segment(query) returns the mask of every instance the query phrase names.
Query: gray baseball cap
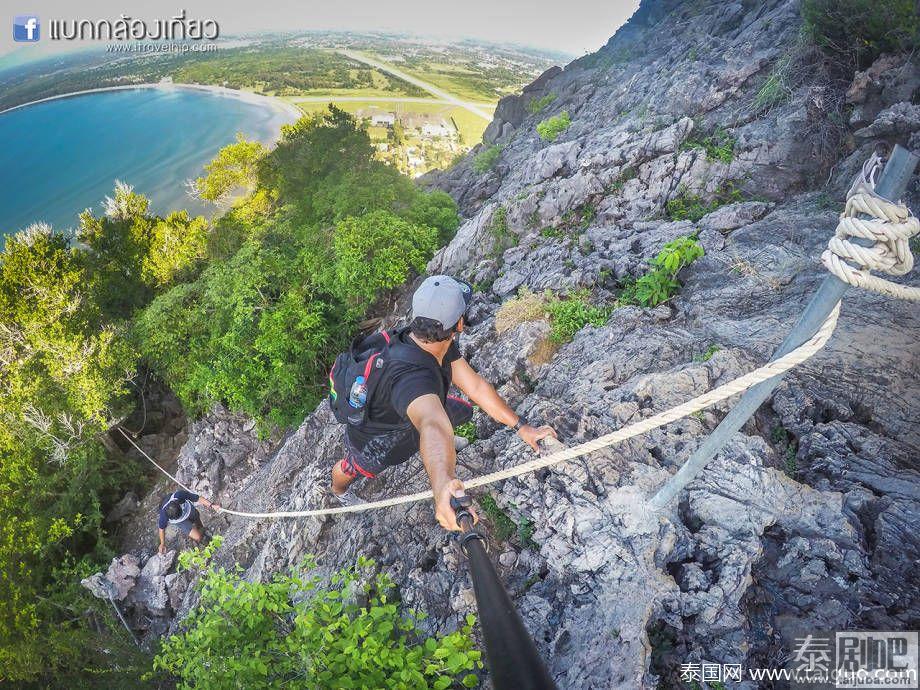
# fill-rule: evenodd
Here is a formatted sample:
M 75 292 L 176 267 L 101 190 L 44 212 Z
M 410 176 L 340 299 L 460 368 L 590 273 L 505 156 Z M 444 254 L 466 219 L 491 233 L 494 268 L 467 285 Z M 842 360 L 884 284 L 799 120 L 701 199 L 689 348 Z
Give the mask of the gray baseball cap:
M 435 275 L 427 278 L 413 294 L 412 303 L 412 319 L 420 317 L 434 320 L 440 323 L 444 329 L 450 328 L 456 324 L 466 311 L 472 295 L 472 289 L 469 284 L 446 275 Z

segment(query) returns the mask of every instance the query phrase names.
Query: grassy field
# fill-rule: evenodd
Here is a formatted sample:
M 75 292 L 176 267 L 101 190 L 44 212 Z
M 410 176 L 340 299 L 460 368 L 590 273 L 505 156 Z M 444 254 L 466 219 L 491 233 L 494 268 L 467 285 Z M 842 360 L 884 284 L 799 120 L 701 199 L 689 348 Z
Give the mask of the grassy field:
M 521 90 L 519 89 L 531 79 L 514 73 L 505 67 L 496 66 L 482 67 L 470 62 L 442 62 L 417 57 L 393 65 L 397 69 L 440 88 L 463 100 L 472 101 L 496 102 L 500 97 Z M 369 56 L 385 62 L 384 56 L 368 52 Z

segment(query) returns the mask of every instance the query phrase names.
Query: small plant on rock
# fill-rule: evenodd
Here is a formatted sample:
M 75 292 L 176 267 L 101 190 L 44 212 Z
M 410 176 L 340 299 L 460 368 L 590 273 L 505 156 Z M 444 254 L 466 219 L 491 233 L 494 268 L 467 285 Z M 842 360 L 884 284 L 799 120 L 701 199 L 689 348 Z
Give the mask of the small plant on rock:
M 475 442 L 477 439 L 477 430 L 474 422 L 470 421 L 456 427 L 454 430 L 455 435 L 462 437 L 471 443 Z
M 502 147 L 495 145 L 490 145 L 482 148 L 475 156 L 472 163 L 473 170 L 478 173 L 482 174 L 494 168 L 502 152 Z
M 556 94 L 551 92 L 540 98 L 532 98 L 527 105 L 528 112 L 532 114 L 537 114 L 541 112 L 556 99 Z
M 771 431 L 771 441 L 779 452 L 783 462 L 783 468 L 788 476 L 795 478 L 798 471 L 796 459 L 798 447 L 798 443 L 794 436 L 781 424 L 777 424 Z
M 540 122 L 536 128 L 539 135 L 544 141 L 553 142 L 571 125 L 570 117 L 568 111 L 564 111 L 559 114 L 546 119 Z
M 692 137 L 685 140 L 680 146 L 680 150 L 686 150 L 699 149 L 704 151 L 708 160 L 729 163 L 733 160 L 734 147 L 736 142 L 734 138 L 730 136 L 726 130 L 720 127 L 715 130 L 711 135 L 702 137 Z
M 548 318 L 547 296 L 542 293 L 534 293 L 526 287 L 520 287 L 516 297 L 507 300 L 501 305 L 496 313 L 495 324 L 496 332 L 500 334 L 522 323 L 530 321 L 536 321 Z
M 697 222 L 708 214 L 725 205 L 742 201 L 743 196 L 740 190 L 730 181 L 725 181 L 716 192 L 712 201 L 707 202 L 702 196 L 688 193 L 685 189 L 680 190 L 679 195 L 666 203 L 665 211 L 668 218 L 675 221 L 686 220 Z
M 518 236 L 510 231 L 507 220 L 507 209 L 500 205 L 493 213 L 488 228 L 493 240 L 493 252 L 496 256 L 501 254 L 504 250 L 512 246 L 516 246 L 519 240 Z
M 589 296 L 587 290 L 580 290 L 569 294 L 564 298 L 556 297 L 551 300 L 547 306 L 551 318 L 552 328 L 550 335 L 550 340 L 556 343 L 563 343 L 571 341 L 575 334 L 588 324 L 597 327 L 603 326 L 609 317 L 611 309 L 605 307 L 592 305 L 589 301 Z
M 676 294 L 680 287 L 677 275 L 680 270 L 705 254 L 703 249 L 694 236 L 682 236 L 666 244 L 655 258 L 650 261 L 652 268 L 634 282 L 623 287 L 617 305 L 635 304 L 646 307 L 654 307 L 667 301 Z
M 708 347 L 704 352 L 698 355 L 694 356 L 693 361 L 699 363 L 707 362 L 711 359 L 714 354 L 722 349 L 720 345 L 714 344 Z

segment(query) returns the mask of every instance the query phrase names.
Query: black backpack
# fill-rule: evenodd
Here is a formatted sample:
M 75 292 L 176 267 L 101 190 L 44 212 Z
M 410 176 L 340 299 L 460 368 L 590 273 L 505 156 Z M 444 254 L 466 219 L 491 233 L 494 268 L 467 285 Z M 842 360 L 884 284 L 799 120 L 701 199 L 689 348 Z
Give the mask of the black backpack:
M 441 375 L 431 357 L 418 349 L 410 347 L 400 342 L 401 331 L 379 331 L 368 336 L 360 336 L 355 339 L 348 350 L 338 355 L 329 373 L 329 404 L 338 422 L 355 426 L 394 427 L 403 425 L 388 425 L 370 422 L 368 412 L 374 392 L 388 362 L 394 360 L 413 363 L 434 371 L 438 382 L 442 381 Z M 366 390 L 365 404 L 357 409 L 349 403 L 351 391 L 359 376 L 363 377 Z

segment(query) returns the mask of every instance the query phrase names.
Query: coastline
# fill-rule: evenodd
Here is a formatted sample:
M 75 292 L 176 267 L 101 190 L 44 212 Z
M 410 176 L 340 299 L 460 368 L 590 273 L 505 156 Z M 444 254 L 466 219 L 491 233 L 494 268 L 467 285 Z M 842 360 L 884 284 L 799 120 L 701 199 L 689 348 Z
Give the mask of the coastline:
M 0 111 L 0 115 L 20 109 L 39 104 L 56 100 L 103 92 L 153 88 L 168 89 L 182 89 L 203 91 L 222 96 L 236 98 L 258 105 L 266 105 L 284 113 L 289 119 L 289 124 L 303 117 L 303 112 L 293 104 L 271 96 L 267 96 L 221 86 L 166 82 L 154 82 L 137 84 L 102 87 L 55 95 L 11 107 Z

